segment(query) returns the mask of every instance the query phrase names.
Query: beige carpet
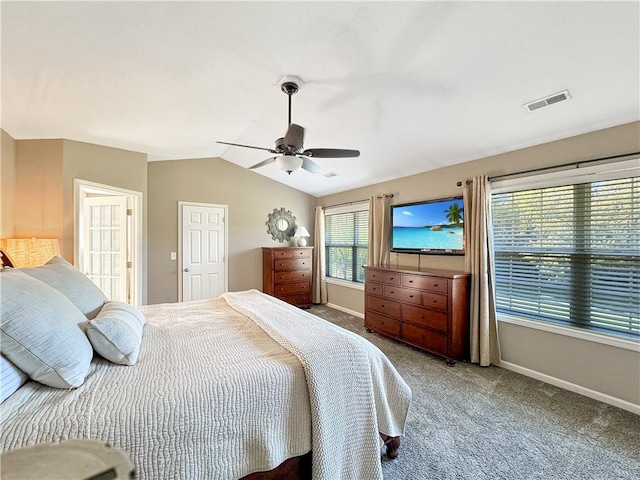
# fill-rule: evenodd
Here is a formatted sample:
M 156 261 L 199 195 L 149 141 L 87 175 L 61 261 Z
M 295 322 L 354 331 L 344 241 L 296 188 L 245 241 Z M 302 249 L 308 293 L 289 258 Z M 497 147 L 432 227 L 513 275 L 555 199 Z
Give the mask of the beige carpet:
M 383 470 L 386 479 L 485 480 L 512 479 L 640 479 L 640 417 L 626 411 L 497 367 L 482 367 L 460 362 L 454 367 L 447 367 L 443 359 L 372 333 L 366 333 L 361 319 L 325 306 L 313 306 L 310 312 L 363 336 L 380 348 L 391 360 L 413 390 L 413 400 L 399 458 L 392 461 L 383 456 Z

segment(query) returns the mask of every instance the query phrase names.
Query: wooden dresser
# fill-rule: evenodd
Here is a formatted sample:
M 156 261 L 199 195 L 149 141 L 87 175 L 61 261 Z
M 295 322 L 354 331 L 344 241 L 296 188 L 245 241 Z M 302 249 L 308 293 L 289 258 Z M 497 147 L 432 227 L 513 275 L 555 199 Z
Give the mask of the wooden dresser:
M 441 270 L 412 269 L 406 266 L 399 269 L 380 267 L 365 267 L 365 326 L 368 331 L 372 331 L 392 337 L 414 346 L 445 357 L 450 361 L 468 358 L 470 273 Z
M 263 292 L 300 307 L 309 308 L 312 303 L 312 253 L 313 247 L 263 247 Z

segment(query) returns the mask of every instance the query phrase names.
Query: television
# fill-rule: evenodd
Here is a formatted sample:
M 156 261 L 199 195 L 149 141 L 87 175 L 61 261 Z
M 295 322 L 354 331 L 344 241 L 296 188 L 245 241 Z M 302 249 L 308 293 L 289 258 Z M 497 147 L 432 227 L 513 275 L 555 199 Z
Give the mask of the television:
M 463 255 L 465 247 L 464 236 L 464 207 L 462 197 L 447 198 L 395 205 L 391 205 L 391 251 L 397 253 L 449 255 Z

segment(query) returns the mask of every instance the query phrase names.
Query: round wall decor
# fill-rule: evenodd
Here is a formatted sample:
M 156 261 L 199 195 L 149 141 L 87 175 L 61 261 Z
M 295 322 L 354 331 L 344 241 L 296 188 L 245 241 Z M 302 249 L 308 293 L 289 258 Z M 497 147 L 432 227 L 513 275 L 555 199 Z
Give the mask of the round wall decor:
M 273 212 L 268 215 L 268 219 L 265 223 L 267 226 L 267 232 L 271 235 L 273 240 L 277 240 L 281 243 L 289 240 L 293 236 L 296 229 L 296 220 L 291 211 L 281 208 L 279 209 L 274 209 Z

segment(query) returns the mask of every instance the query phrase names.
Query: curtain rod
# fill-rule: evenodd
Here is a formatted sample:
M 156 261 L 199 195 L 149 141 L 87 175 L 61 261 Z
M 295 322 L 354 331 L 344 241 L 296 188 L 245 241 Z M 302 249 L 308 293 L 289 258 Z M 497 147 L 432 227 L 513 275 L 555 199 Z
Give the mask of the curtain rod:
M 347 202 L 331 205 L 326 206 L 322 206 L 323 209 L 330 208 L 332 208 L 340 206 L 352 205 L 360 203 L 364 203 L 369 201 L 369 199 L 365 199 L 363 200 L 359 200 L 355 201 Z M 378 195 L 377 198 L 381 198 L 386 197 L 393 198 L 395 194 L 391 193 L 393 194 Z
M 489 177 L 488 180 L 492 180 L 501 179 L 513 176 L 544 171 L 551 170 L 558 168 L 573 166 L 577 168 L 585 164 L 589 164 L 594 162 L 598 162 L 617 159 L 636 155 L 640 155 L 640 152 L 633 152 L 631 153 L 598 158 L 589 160 L 577 161 L 567 163 L 553 166 L 536 168 L 523 171 Z

